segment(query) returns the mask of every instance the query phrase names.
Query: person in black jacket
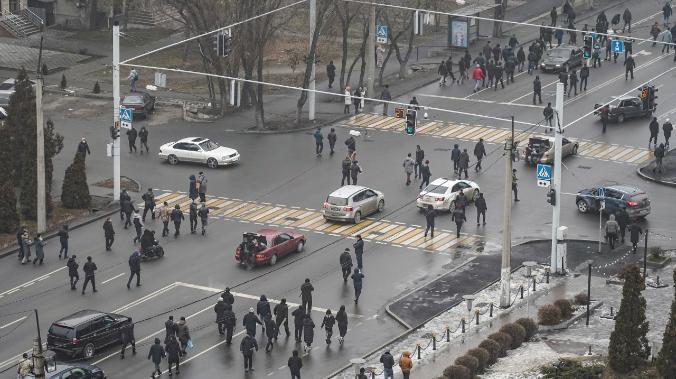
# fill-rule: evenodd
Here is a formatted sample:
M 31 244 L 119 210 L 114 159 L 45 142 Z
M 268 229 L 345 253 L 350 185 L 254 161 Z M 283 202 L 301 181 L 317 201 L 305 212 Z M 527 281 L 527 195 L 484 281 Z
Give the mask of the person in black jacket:
M 484 141 L 481 137 L 475 146 L 475 147 L 473 152 L 477 159 L 477 162 L 475 166 L 475 171 L 477 172 L 481 170 L 482 168 L 481 164 L 482 160 L 487 154 L 484 145 Z
M 83 267 L 83 270 L 85 274 L 85 279 L 82 290 L 82 294 L 84 295 L 86 288 L 88 283 L 91 282 L 92 286 L 93 292 L 97 292 L 95 285 L 95 272 L 97 268 L 96 264 L 92 261 L 92 257 L 88 255 L 87 260 Z
M 389 351 L 390 350 L 386 350 L 380 357 L 380 361 L 383 365 L 383 369 L 384 377 L 387 378 L 393 378 L 393 367 L 395 363 L 393 357 Z
M 253 362 L 254 349 L 258 352 L 258 345 L 256 339 L 251 334 L 245 335 L 240 344 L 240 350 L 243 355 L 244 359 L 244 364 L 245 372 L 251 371 L 255 371 L 252 366 Z
M 133 217 L 133 224 L 135 229 L 136 235 L 133 240 L 133 243 L 140 242 L 142 236 L 143 228 L 143 224 L 141 220 L 141 217 L 135 209 Z
M 76 285 L 79 280 L 79 276 L 78 271 L 79 265 L 75 260 L 76 257 L 77 256 L 73 255 L 68 259 L 67 263 L 67 267 L 68 267 L 71 290 L 75 290 L 76 289 Z
M 356 237 L 356 241 L 353 245 L 353 247 L 355 251 L 355 255 L 357 263 L 357 267 L 360 269 L 364 268 L 363 267 L 363 262 L 364 244 L 363 240 L 360 234 L 359 233 Z
M 341 174 L 342 172 L 341 186 L 345 186 L 345 182 L 347 179 L 347 185 L 348 185 L 352 184 L 351 183 L 350 173 L 351 161 L 349 157 L 347 155 L 341 163 Z
M 105 239 L 105 247 L 106 251 L 110 251 L 113 243 L 114 242 L 114 238 L 115 232 L 110 217 L 107 217 L 105 223 L 104 221 L 103 227 Z
M 306 352 L 310 350 L 313 342 L 314 336 L 314 331 L 315 325 L 312 319 L 310 313 L 305 314 L 302 325 L 303 329 L 303 340 L 305 343 L 304 349 Z
M 480 226 L 480 216 L 483 216 L 483 225 L 486 225 L 485 217 L 487 208 L 485 199 L 483 193 L 479 193 L 479 197 L 477 198 L 475 202 L 475 206 L 477 210 L 477 226 Z
M 129 153 L 136 152 L 137 150 L 136 143 L 136 139 L 138 135 L 138 133 L 136 129 L 132 126 L 131 129 L 126 132 L 127 138 L 128 136 L 129 149 Z
M 254 313 L 254 309 L 253 307 L 249 309 L 249 312 L 243 318 L 243 324 L 248 334 L 255 338 L 256 335 L 256 324 L 263 325 L 261 321 Z
M 420 168 L 420 174 L 422 178 L 422 180 L 419 188 L 421 189 L 425 186 L 429 185 L 429 181 L 431 176 L 431 171 L 429 167 L 429 160 L 425 160 L 425 164 Z
M 273 345 L 274 347 L 273 341 L 277 333 L 276 328 L 275 322 L 273 320 L 271 315 L 267 315 L 263 320 L 264 326 L 264 330 L 267 340 L 265 351 L 268 352 L 272 351 Z
M 132 226 L 132 215 L 135 211 L 135 209 L 133 203 L 130 199 L 120 199 L 121 209 L 126 219 L 125 221 L 124 228 L 127 229 L 131 224 Z
M 312 291 L 314 291 L 314 288 L 310 282 L 310 278 L 306 278 L 304 282 L 300 287 L 301 295 L 300 295 L 302 302 L 302 306 L 305 312 L 309 314 L 312 310 Z
M 654 139 L 654 146 L 657 147 L 657 143 L 659 132 L 659 124 L 656 117 L 653 117 L 653 118 L 649 124 L 650 139 L 649 140 L 649 148 Z
M 540 75 L 536 75 L 535 79 L 533 82 L 533 103 L 535 106 L 536 102 L 536 95 L 540 104 L 542 104 L 541 91 L 542 88 L 541 83 L 539 76 Z
M 336 67 L 333 62 L 332 59 L 327 66 L 326 68 L 327 74 L 328 80 L 329 78 L 328 88 L 332 88 L 333 83 L 335 79 Z
M 162 359 L 166 357 L 166 354 L 164 349 L 160 343 L 160 338 L 155 338 L 154 344 L 150 348 L 148 355 L 148 360 L 152 360 L 155 366 L 154 370 L 151 374 L 151 378 L 155 378 L 156 373 L 159 377 L 162 372 L 160 368 L 160 364 Z
M 230 288 L 228 287 L 226 287 L 224 291 L 221 295 L 221 297 L 224 301 L 225 303 L 231 305 L 231 307 L 234 303 L 234 297 L 230 292 Z
M 67 224 L 64 224 L 61 228 L 58 233 L 60 243 L 59 260 L 60 258 L 61 260 L 62 254 L 64 259 L 68 257 L 68 246 L 69 232 L 69 228 Z
M 142 195 L 142 200 L 144 200 L 144 210 L 142 216 L 142 221 L 145 222 L 148 211 L 150 211 L 152 220 L 154 220 L 156 216 L 154 211 L 155 207 L 155 197 L 152 188 L 148 188 L 147 192 Z
M 226 345 L 230 345 L 232 341 L 233 332 L 236 325 L 236 317 L 234 313 L 230 304 L 225 303 L 225 310 L 223 316 L 223 325 L 225 326 L 226 336 Z
M 300 305 L 291 313 L 294 318 L 294 334 L 296 342 L 300 343 L 301 341 L 303 330 L 302 325 L 303 327 L 303 321 L 305 314 L 304 306 Z
M 322 323 L 320 327 L 324 328 L 326 333 L 326 343 L 327 345 L 331 343 L 331 339 L 333 332 L 333 327 L 335 323 L 335 318 L 332 314 L 330 309 L 327 309 L 326 313 L 323 319 Z
M 83 137 L 78 145 L 77 149 L 77 153 L 81 155 L 83 159 L 86 158 L 86 155 L 91 155 L 91 152 L 88 144 L 85 138 Z
M 423 149 L 421 149 L 420 145 L 416 145 L 415 157 L 414 174 L 414 179 L 417 179 L 422 176 L 422 167 L 424 159 L 425 153 Z
M 347 283 L 347 279 L 352 271 L 352 267 L 353 265 L 351 257 L 349 248 L 346 248 L 339 258 L 339 262 L 341 266 L 342 274 L 345 283 L 346 281 Z
M 145 145 L 146 151 L 147 154 L 149 152 L 149 148 L 147 143 L 148 139 L 148 131 L 145 126 L 143 126 L 138 133 L 138 136 L 140 139 L 141 154 L 143 154 L 142 150 Z
M 174 238 L 175 237 L 177 237 L 180 233 L 180 229 L 181 221 L 184 220 L 184 216 L 182 211 L 181 210 L 179 205 L 177 204 L 172 212 L 170 217 L 174 224 L 175 228 Z
M 165 349 L 166 353 L 169 372 L 168 371 L 169 376 L 173 376 L 172 370 L 172 366 L 175 365 L 175 370 L 177 375 L 180 374 L 179 368 L 179 364 L 181 353 L 180 346 L 175 336 L 171 336 L 169 340 L 165 342 Z
M 177 335 L 177 326 L 175 322 L 174 321 L 173 315 L 170 315 L 167 321 L 165 321 L 165 337 L 164 341 L 165 345 L 173 336 L 175 338 Z
M 574 92 L 574 96 L 578 95 L 577 94 L 577 86 L 578 80 L 577 73 L 575 69 L 572 69 L 569 75 L 569 82 L 570 84 L 568 93 L 568 97 L 570 97 L 571 92 L 575 91 Z
M 634 60 L 633 55 L 629 55 L 625 60 L 624 62 L 625 70 L 625 80 L 628 80 L 628 76 L 630 72 L 631 73 L 631 77 L 632 81 L 634 79 L 634 75 L 633 71 L 636 65 L 636 64 Z
M 338 340 L 340 345 L 342 345 L 344 341 L 344 338 L 347 332 L 348 322 L 347 314 L 344 305 L 341 306 L 335 317 L 337 324 L 338 324 L 339 334 Z
M 136 249 L 131 255 L 128 262 L 130 269 L 130 276 L 127 284 L 127 288 L 130 289 L 130 284 L 134 276 L 136 276 L 136 285 L 137 287 L 141 286 L 140 279 L 141 261 L 141 257 L 139 252 Z
M 293 356 L 288 359 L 287 366 L 289 367 L 291 375 L 291 379 L 301 379 L 300 372 L 300 371 L 302 367 L 302 360 L 299 356 L 299 352 L 297 350 L 293 350 L 292 355 Z
M 214 307 L 214 311 L 216 314 L 216 321 L 218 329 L 218 331 L 220 335 L 224 335 L 225 315 L 226 305 L 222 299 L 220 299 Z
M 630 234 L 630 240 L 632 244 L 632 249 L 634 254 L 635 254 L 637 250 L 637 246 L 640 238 L 640 235 L 644 233 L 643 232 L 639 224 L 635 223 L 630 224 L 628 227 Z
M 363 282 L 363 278 L 365 277 L 358 268 L 355 268 L 353 273 L 351 276 L 353 282 L 355 297 L 354 301 L 356 305 L 357 304 L 362 290 Z
M 504 70 L 501 62 L 499 61 L 495 64 L 494 70 L 494 74 L 495 78 L 494 89 L 496 92 L 498 83 L 500 83 L 502 89 L 504 89 L 504 85 L 503 76 Z
M 587 89 L 587 83 L 590 71 L 588 66 L 585 62 L 583 66 L 580 70 L 580 91 L 586 91 Z
M 189 212 L 190 230 L 191 234 L 196 234 L 198 214 L 198 209 L 195 200 L 194 200 L 190 203 L 189 208 Z
M 273 313 L 275 317 L 276 328 L 275 329 L 275 340 L 277 340 L 282 324 L 284 325 L 284 329 L 287 337 L 291 334 L 288 325 L 288 306 L 286 303 L 286 299 L 282 298 L 279 304 L 276 305 L 273 310 Z
M 619 233 L 621 238 L 621 243 L 625 243 L 625 238 L 626 230 L 628 225 L 629 219 L 627 212 L 623 209 L 619 209 L 615 214 L 615 217 L 620 229 Z
M 120 359 L 124 359 L 124 355 L 127 345 L 131 345 L 132 349 L 132 354 L 135 355 L 136 353 L 136 348 L 135 344 L 136 344 L 134 333 L 134 323 L 129 324 L 122 327 L 120 332 L 121 352 Z
M 120 216 L 122 221 L 124 221 L 124 215 L 125 217 L 124 210 L 124 202 L 127 201 L 131 201 L 131 198 L 126 189 L 123 189 L 120 194 L 120 201 L 119 199 L 120 207 Z
M 269 317 L 271 318 L 272 314 L 270 305 L 265 295 L 261 295 L 256 307 L 256 312 L 258 316 L 261 320 L 263 320 Z M 263 332 L 265 332 L 265 325 L 263 325 Z
M 424 234 L 425 239 L 426 238 L 429 230 L 431 233 L 431 237 L 434 238 L 434 231 L 436 212 L 433 207 L 432 205 L 428 205 L 425 214 L 426 222 L 426 226 Z

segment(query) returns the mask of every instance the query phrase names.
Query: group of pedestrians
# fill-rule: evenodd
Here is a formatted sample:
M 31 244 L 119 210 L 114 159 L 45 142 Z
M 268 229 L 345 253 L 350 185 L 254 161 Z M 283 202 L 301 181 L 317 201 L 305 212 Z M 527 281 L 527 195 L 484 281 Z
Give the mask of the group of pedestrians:
M 354 113 L 355 115 L 359 113 L 359 111 L 363 109 L 365 104 L 365 98 L 367 95 L 366 87 L 360 86 L 353 91 L 349 85 L 344 88 L 343 92 L 344 102 L 344 114 L 350 114 L 350 106 L 354 106 Z
M 164 347 L 160 338 L 155 338 L 154 343 L 150 348 L 147 359 L 153 362 L 154 368 L 151 374 L 151 378 L 159 377 L 162 373 L 160 365 L 165 357 L 168 365 L 168 375 L 171 376 L 175 373 L 180 375 L 180 359 L 186 356 L 193 347 L 190 330 L 185 317 L 181 317 L 179 321 L 175 323 L 173 315 L 170 315 L 165 323 L 165 332 Z
M 143 154 L 144 147 L 147 155 L 149 153 L 148 138 L 148 131 L 145 126 L 142 126 L 140 130 L 137 131 L 133 124 L 130 129 L 126 133 L 128 139 L 129 151 L 130 154 L 138 151 L 136 144 L 137 137 L 140 141 L 140 154 Z
M 16 234 L 18 249 L 18 259 L 22 265 L 32 262 L 33 266 L 37 264 L 43 265 L 45 252 L 44 250 L 46 243 L 43 238 L 41 233 L 36 233 L 35 237 L 31 237 L 27 227 L 24 225 L 19 228 Z M 35 248 L 35 255 L 33 258 L 31 248 Z M 67 245 L 67 234 L 66 235 L 66 247 Z M 59 254 L 61 258 L 61 251 Z M 66 234 L 67 232 L 67 225 L 66 228 Z M 66 249 L 66 255 L 67 253 L 67 247 Z
M 644 233 L 641 227 L 636 221 L 632 222 L 630 220 L 626 210 L 621 209 L 611 214 L 605 224 L 604 231 L 605 229 L 605 238 L 609 245 L 611 250 L 614 250 L 618 241 L 623 245 L 625 242 L 626 231 L 630 231 L 630 240 L 633 252 L 636 253 L 640 236 Z

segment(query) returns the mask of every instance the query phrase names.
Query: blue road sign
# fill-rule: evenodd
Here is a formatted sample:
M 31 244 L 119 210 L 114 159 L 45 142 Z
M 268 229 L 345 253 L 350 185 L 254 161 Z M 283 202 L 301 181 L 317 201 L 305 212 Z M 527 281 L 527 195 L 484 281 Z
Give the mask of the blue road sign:
M 124 108 L 120 107 L 119 112 L 120 121 L 122 121 L 131 122 L 133 118 L 132 108 Z
M 603 188 L 598 188 L 597 192 L 597 196 L 601 198 L 604 198 L 605 196 L 605 189 Z
M 551 165 L 543 164 L 538 164 L 537 167 L 537 180 L 550 181 L 551 179 L 552 168 Z
M 624 42 L 621 40 L 612 40 L 612 52 L 615 53 L 623 53 L 624 51 Z
M 377 25 L 376 30 L 377 28 L 377 37 L 383 37 L 387 38 L 388 34 L 388 30 L 389 30 L 388 26 L 384 25 Z

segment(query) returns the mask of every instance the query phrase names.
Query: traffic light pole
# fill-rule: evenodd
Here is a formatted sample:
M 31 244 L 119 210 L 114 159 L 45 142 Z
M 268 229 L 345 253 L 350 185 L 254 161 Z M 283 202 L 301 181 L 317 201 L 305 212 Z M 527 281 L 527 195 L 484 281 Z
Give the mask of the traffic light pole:
M 44 142 L 44 120 L 43 103 L 42 99 L 43 95 L 43 87 L 44 83 L 42 69 L 41 65 L 43 37 L 41 37 L 38 63 L 36 79 L 36 89 L 35 93 L 36 101 L 36 128 L 37 174 L 37 233 L 43 233 L 46 229 L 46 188 L 45 165 Z
M 556 116 L 554 150 L 554 159 L 553 176 L 551 185 L 554 192 L 553 194 L 555 202 L 553 207 L 552 222 L 551 254 L 550 265 L 550 271 L 563 274 L 565 269 L 557 252 L 558 238 L 557 234 L 560 224 L 560 209 L 561 203 L 560 199 L 561 189 L 562 165 L 562 150 L 563 116 L 564 92 L 564 84 L 558 81 L 556 89 Z
M 511 265 L 511 232 L 512 188 L 513 182 L 512 177 L 512 155 L 514 147 L 514 117 L 512 116 L 511 134 L 509 139 L 505 141 L 504 153 L 505 161 L 505 179 L 503 205 L 504 207 L 503 211 L 502 240 L 501 280 L 500 293 L 500 308 L 509 308 L 511 301 L 510 297 Z
M 315 78 L 316 74 L 316 60 L 314 55 L 310 56 L 308 53 L 308 59 L 312 59 L 310 79 L 309 83 L 308 104 L 308 117 L 310 121 L 315 120 L 315 114 L 316 96 L 315 92 L 316 86 Z M 310 33 L 309 46 L 310 46 L 308 51 L 311 51 L 311 46 L 314 35 L 316 24 L 316 0 L 309 0 L 309 8 L 310 8 L 309 12 Z
M 113 27 L 113 96 L 114 108 L 113 121 L 114 119 L 113 127 L 119 130 L 120 122 L 119 112 L 120 108 L 120 49 L 119 45 L 120 29 L 119 22 L 115 20 Z M 112 152 L 114 168 L 113 177 L 113 201 L 120 201 L 120 192 L 121 188 L 120 177 L 120 138 L 119 136 L 113 140 Z

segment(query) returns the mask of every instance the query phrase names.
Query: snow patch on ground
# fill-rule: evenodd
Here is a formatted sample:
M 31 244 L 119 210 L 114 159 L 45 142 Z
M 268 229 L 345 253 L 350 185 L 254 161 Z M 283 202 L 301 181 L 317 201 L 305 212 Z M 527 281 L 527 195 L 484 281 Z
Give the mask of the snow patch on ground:
M 526 343 L 517 349 L 508 351 L 507 356 L 499 359 L 497 363 L 488 369 L 485 374 L 478 376 L 483 379 L 502 379 L 506 378 L 519 379 L 528 379 L 542 377 L 539 373 L 539 367 L 556 361 L 560 358 L 579 356 L 575 354 L 561 354 L 555 351 L 542 341 Z

